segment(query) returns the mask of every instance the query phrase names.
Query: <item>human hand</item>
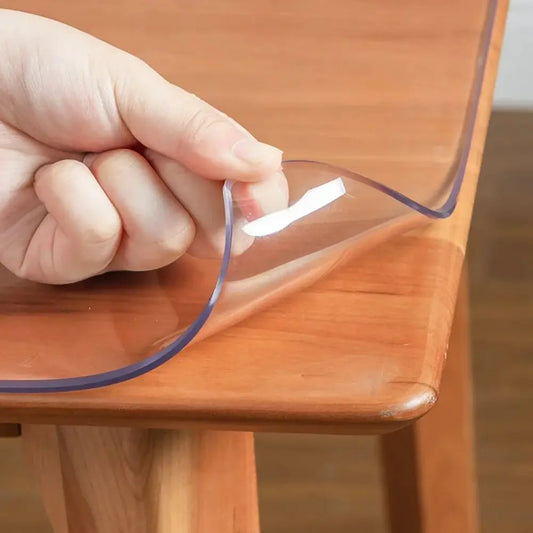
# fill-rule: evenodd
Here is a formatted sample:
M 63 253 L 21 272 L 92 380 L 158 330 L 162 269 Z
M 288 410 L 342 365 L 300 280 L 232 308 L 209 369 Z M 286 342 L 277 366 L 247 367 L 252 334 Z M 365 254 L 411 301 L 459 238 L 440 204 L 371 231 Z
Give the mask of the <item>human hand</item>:
M 263 198 L 270 207 L 287 203 L 287 183 L 281 171 L 281 151 L 257 141 L 237 123 L 193 95 L 168 82 L 139 59 L 68 26 L 33 15 L 0 9 L 0 252 L 0 262 L 18 276 L 45 283 L 71 283 L 111 270 L 150 270 L 169 264 L 188 250 L 199 256 L 221 252 L 224 221 L 221 200 L 222 179 L 244 182 L 240 195 Z

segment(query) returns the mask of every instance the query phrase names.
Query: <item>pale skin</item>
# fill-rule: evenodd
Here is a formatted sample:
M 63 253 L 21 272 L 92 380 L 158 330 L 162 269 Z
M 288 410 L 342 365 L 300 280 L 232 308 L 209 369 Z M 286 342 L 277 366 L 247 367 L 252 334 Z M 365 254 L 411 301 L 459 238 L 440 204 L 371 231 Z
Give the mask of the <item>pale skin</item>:
M 202 256 L 216 255 L 222 250 L 224 221 L 221 198 L 223 179 L 237 180 L 236 198 L 267 211 L 287 204 L 287 185 L 281 169 L 281 150 L 260 142 L 235 121 L 188 92 L 168 82 L 139 59 L 68 26 L 33 15 L 0 9 L 0 220 L 0 263 L 18 276 L 38 282 L 56 284 L 71 283 L 112 270 L 151 270 L 167 265 L 187 252 Z M 252 243 L 235 242 L 237 254 Z

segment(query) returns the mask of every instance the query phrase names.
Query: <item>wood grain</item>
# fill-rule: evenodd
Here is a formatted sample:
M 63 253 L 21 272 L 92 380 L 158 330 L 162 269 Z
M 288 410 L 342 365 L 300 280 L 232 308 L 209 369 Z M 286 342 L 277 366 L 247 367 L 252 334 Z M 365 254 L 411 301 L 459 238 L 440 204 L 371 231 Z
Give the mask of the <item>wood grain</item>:
M 446 533 L 454 531 L 465 533 L 477 533 L 479 529 L 478 518 L 477 491 L 474 479 L 472 388 L 470 346 L 468 288 L 466 279 L 463 275 L 458 298 L 439 398 L 435 407 L 423 418 L 399 431 L 383 435 L 381 439 L 385 486 L 392 533 Z
M 469 243 L 469 250 L 475 401 L 476 459 L 483 533 L 530 533 L 533 516 L 530 496 L 533 492 L 533 425 L 522 423 L 529 417 L 533 400 L 533 337 L 530 333 L 533 322 L 533 286 L 526 266 L 533 236 L 533 213 L 531 209 L 533 162 L 533 113 L 497 111 L 492 115 Z M 256 435 L 256 446 L 262 531 L 266 533 L 321 533 L 386 532 L 386 512 L 382 505 L 377 439 L 370 437 L 263 433 Z M 36 493 L 22 460 L 21 439 L 0 439 L 0 531 L 8 533 L 51 533 Z M 499 254 L 502 248 L 506 250 L 505 258 Z
M 69 394 L 0 395 L 3 421 L 166 427 L 191 426 L 232 429 L 366 433 L 390 431 L 426 413 L 436 401 L 474 199 L 507 3 L 500 3 L 465 182 L 457 211 L 450 219 L 388 242 L 300 293 L 191 348 L 161 368 L 131 382 L 99 390 Z M 19 0 L 5 6 L 37 11 L 69 21 L 140 54 L 176 82 L 181 75 L 185 85 L 239 118 L 263 138 L 284 146 L 287 156 L 309 155 L 381 177 L 392 176 L 406 183 L 406 176 L 439 176 L 451 164 L 459 138 L 461 120 L 469 93 L 473 63 L 458 61 L 477 45 L 485 0 L 436 4 L 414 1 L 399 4 L 339 2 L 337 9 L 317 0 L 300 14 L 295 4 L 278 11 L 269 3 L 235 3 L 227 10 L 200 2 L 186 5 L 194 11 L 192 18 L 178 19 L 173 2 L 151 3 L 149 16 L 145 2 L 107 3 L 97 10 L 91 5 Z M 139 307 L 125 305 L 108 320 L 116 300 L 110 296 L 102 342 L 129 345 L 149 328 Z M 272 65 L 268 45 L 290 52 L 288 62 Z M 186 37 L 199 46 L 187 57 L 175 53 Z M 397 60 L 415 55 L 412 71 L 402 73 Z M 446 90 L 428 81 L 440 72 L 447 74 Z M 318 73 L 316 65 L 331 63 L 336 69 Z M 251 43 L 247 53 L 242 53 L 242 42 Z M 409 76 L 425 86 L 407 83 Z M 170 310 L 161 320 L 176 318 Z M 226 82 L 213 85 L 213 75 Z M 232 76 L 220 70 L 229 64 Z M 23 313 L 19 323 L 29 323 Z
M 23 426 L 23 439 L 29 461 L 36 478 L 55 533 L 206 533 L 214 531 L 225 533 L 243 532 L 259 533 L 253 435 L 233 432 L 182 432 L 162 430 L 141 430 L 77 427 Z

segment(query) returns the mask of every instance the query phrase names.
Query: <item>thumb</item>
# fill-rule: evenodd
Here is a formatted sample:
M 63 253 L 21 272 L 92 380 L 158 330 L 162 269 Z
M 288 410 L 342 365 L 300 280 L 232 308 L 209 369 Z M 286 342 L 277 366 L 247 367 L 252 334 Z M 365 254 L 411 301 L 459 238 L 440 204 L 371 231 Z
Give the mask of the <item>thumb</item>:
M 168 82 L 143 62 L 133 58 L 129 69 L 114 69 L 116 102 L 120 115 L 133 136 L 145 146 L 178 161 L 195 173 L 215 179 L 232 179 L 242 181 L 253 181 L 265 178 L 273 174 L 280 168 L 282 152 L 277 148 L 257 141 L 252 135 L 230 118 L 197 97 Z

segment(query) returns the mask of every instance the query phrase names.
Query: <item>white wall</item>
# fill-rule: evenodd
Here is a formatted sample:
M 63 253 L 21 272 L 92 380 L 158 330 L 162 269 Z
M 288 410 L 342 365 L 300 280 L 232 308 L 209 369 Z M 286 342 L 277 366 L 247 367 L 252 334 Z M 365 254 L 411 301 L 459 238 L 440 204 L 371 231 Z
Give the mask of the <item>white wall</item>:
M 511 0 L 506 29 L 494 99 L 494 108 L 533 108 L 533 0 Z

